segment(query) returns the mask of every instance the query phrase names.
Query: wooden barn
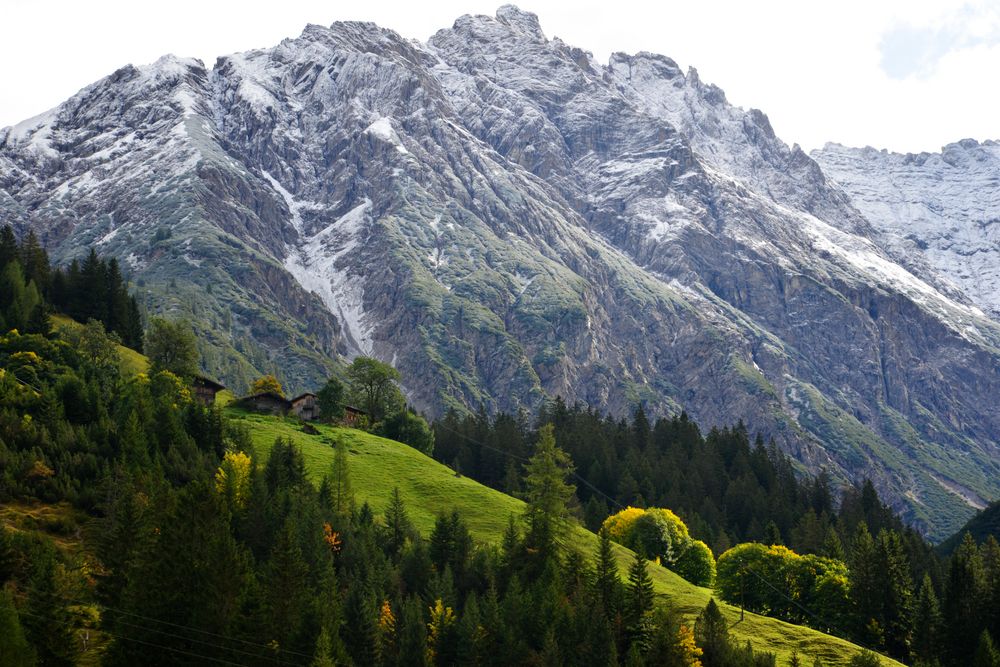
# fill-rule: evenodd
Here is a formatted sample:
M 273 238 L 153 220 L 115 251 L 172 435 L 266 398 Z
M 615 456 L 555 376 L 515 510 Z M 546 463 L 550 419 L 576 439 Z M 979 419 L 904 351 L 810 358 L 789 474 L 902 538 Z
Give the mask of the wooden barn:
M 193 377 L 192 385 L 193 393 L 196 400 L 207 406 L 213 405 L 215 401 L 217 393 L 225 389 L 225 386 L 207 377 L 201 375 L 197 375 Z
M 291 400 L 291 410 L 293 414 L 306 421 L 310 421 L 318 419 L 320 415 L 320 411 L 316 394 L 310 392 L 306 392 L 292 399 Z
M 342 421 L 345 426 L 356 427 L 363 416 L 364 418 L 368 415 L 364 410 L 348 405 L 344 405 L 344 415 Z
M 286 415 L 292 408 L 292 402 L 280 395 L 272 392 L 264 392 L 244 397 L 237 401 L 236 405 L 245 409 L 257 412 L 278 415 Z

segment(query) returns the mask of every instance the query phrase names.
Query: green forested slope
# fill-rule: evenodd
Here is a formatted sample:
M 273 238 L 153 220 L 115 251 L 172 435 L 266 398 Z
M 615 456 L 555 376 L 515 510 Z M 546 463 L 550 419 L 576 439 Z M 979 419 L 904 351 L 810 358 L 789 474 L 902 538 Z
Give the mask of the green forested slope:
M 358 502 L 368 502 L 377 513 L 383 511 L 393 487 L 398 486 L 411 518 L 423 535 L 429 534 L 438 514 L 459 510 L 474 536 L 484 542 L 499 543 L 511 515 L 520 515 L 524 505 L 521 501 L 455 474 L 451 469 L 405 445 L 356 430 L 318 425 L 319 435 L 308 435 L 301 430 L 301 421 L 232 411 L 229 416 L 250 425 L 258 459 L 263 457 L 277 437 L 290 438 L 302 449 L 309 472 L 317 482 L 333 463 L 335 443 L 343 438 L 348 449 L 352 483 Z M 732 633 L 742 640 L 751 640 L 756 647 L 776 652 L 780 664 L 787 664 L 795 650 L 810 664 L 818 655 L 826 665 L 844 665 L 860 650 L 849 642 L 804 627 L 749 613 L 741 622 L 739 609 L 723 604 L 722 608 L 732 625 Z M 710 590 L 692 585 L 664 567 L 650 567 L 656 592 L 692 620 L 713 595 Z M 597 548 L 597 536 L 579 527 L 573 534 L 573 546 L 590 556 Z M 632 557 L 630 550 L 618 547 L 619 562 L 624 573 Z M 900 664 L 884 658 L 885 665 Z

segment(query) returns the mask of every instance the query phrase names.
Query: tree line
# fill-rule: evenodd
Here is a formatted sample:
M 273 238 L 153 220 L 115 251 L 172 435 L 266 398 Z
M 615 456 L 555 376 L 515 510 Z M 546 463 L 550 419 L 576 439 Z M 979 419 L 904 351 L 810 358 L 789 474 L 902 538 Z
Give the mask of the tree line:
M 65 270 L 51 267 L 48 255 L 32 230 L 18 243 L 11 227 L 7 225 L 0 229 L 0 330 L 17 329 L 21 332 L 47 334 L 51 328 L 49 317 L 53 311 L 59 311 L 80 322 L 86 322 L 91 319 L 98 321 L 124 345 L 142 352 L 144 333 L 137 300 L 128 292 L 128 286 L 115 259 L 103 260 L 92 248 L 84 261 L 73 260 Z

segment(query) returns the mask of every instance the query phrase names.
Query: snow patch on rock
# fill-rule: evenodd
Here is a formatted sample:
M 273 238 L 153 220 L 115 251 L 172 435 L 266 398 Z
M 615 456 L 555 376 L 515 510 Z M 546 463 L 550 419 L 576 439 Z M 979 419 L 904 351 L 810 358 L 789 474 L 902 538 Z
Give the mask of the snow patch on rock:
M 373 202 L 366 198 L 363 202 L 322 230 L 307 239 L 297 248 L 291 249 L 284 262 L 285 267 L 305 290 L 317 293 L 327 307 L 342 323 L 353 348 L 353 355 L 368 355 L 372 354 L 374 325 L 366 316 L 363 303 L 364 287 L 360 278 L 353 276 L 341 260 L 358 247 L 360 237 Z

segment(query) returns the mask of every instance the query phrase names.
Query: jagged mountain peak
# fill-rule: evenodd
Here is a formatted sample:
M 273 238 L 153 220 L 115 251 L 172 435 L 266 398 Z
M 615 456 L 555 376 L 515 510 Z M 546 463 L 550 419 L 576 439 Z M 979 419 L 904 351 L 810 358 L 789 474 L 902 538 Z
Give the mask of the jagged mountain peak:
M 539 40 L 547 40 L 541 28 L 538 16 L 531 12 L 520 9 L 518 6 L 511 4 L 504 4 L 497 9 L 495 16 L 497 21 L 509 26 L 511 29 Z

